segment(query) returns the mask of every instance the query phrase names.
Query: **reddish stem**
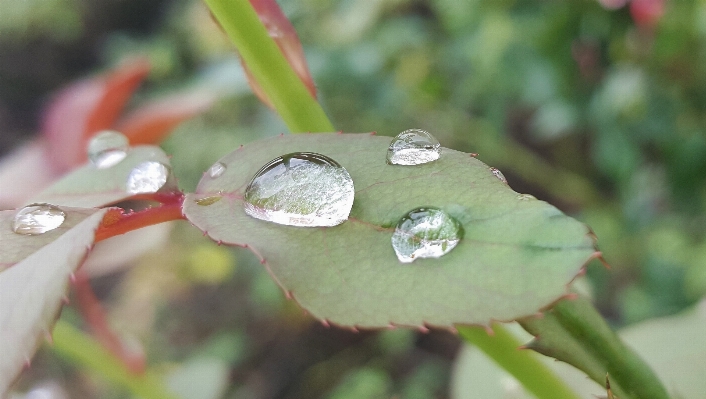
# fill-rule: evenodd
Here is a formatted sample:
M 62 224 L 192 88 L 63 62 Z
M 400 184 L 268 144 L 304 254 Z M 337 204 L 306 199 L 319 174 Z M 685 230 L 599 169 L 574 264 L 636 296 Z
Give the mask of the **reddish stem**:
M 173 193 L 171 194 L 164 194 L 151 198 L 162 203 L 162 205 L 145 209 L 140 211 L 127 213 L 118 209 L 108 212 L 105 216 L 100 226 L 95 233 L 95 242 L 99 242 L 108 238 L 126 233 L 140 228 L 173 220 L 181 220 L 185 219 L 182 213 L 182 207 L 185 196 L 181 193 Z
M 89 277 L 84 271 L 79 269 L 75 274 L 74 289 L 79 309 L 94 336 L 105 348 L 121 360 L 132 373 L 137 374 L 142 374 L 145 370 L 145 359 L 143 354 L 132 352 L 125 348 L 121 339 L 112 330 L 107 320 L 106 313 L 100 302 L 96 296 L 90 284 Z

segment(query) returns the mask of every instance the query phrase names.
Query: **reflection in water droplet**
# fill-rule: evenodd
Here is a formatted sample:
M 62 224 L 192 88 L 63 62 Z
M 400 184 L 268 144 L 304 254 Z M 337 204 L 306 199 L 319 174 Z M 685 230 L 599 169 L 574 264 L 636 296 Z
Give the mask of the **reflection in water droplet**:
M 167 180 L 169 173 L 169 168 L 161 163 L 154 161 L 147 161 L 137 165 L 131 172 L 128 177 L 126 189 L 129 194 L 137 194 L 154 193 L 164 186 Z
M 398 223 L 392 237 L 392 246 L 400 262 L 410 263 L 419 258 L 439 258 L 452 250 L 459 242 L 463 235 L 463 229 L 460 223 L 444 211 L 433 207 L 421 207 L 408 212 Z
M 281 156 L 269 162 L 258 171 L 246 188 L 244 205 L 246 214 L 256 218 L 280 224 L 296 226 L 335 226 L 347 220 L 354 200 L 354 187 L 352 179 L 346 170 L 334 160 L 321 154 L 305 152 L 299 152 Z
M 226 171 L 227 167 L 226 165 L 220 162 L 216 162 L 209 168 L 208 173 L 210 177 L 215 179 L 216 178 L 220 177 Z
M 15 216 L 12 225 L 12 229 L 16 234 L 31 235 L 35 235 L 42 234 L 55 229 L 61 226 L 65 220 L 66 215 L 61 209 L 54 205 L 42 203 L 27 205 L 19 211 Z
M 129 148 L 129 142 L 127 137 L 120 132 L 109 130 L 105 130 L 96 134 L 89 142 L 87 149 L 88 158 L 93 165 L 100 169 L 112 167 L 120 162 L 127 156 L 127 152 Z
M 195 200 L 196 204 L 202 206 L 208 206 L 213 204 L 221 200 L 223 198 L 220 196 L 209 196 L 211 197 L 206 197 Z
M 507 179 L 499 169 L 492 167 L 491 166 L 490 170 L 492 174 L 496 176 L 499 180 L 506 184 L 508 183 Z
M 537 198 L 530 194 L 518 194 L 516 198 L 519 200 L 523 201 L 536 200 L 536 199 Z
M 418 129 L 409 129 L 396 136 L 392 141 L 388 149 L 387 156 L 387 163 L 399 165 L 418 165 L 434 161 L 440 158 L 441 150 L 440 144 L 436 138 L 426 131 Z

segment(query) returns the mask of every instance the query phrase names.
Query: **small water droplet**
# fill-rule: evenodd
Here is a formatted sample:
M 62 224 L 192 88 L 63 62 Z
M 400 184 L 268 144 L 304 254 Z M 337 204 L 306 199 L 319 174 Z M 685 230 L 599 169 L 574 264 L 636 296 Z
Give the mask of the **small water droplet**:
M 154 161 L 147 161 L 137 165 L 130 173 L 127 182 L 127 192 L 131 194 L 137 194 L 154 193 L 164 186 L 167 180 L 169 173 L 169 168 L 161 163 Z
M 209 196 L 211 197 L 206 197 L 198 199 L 195 201 L 197 205 L 204 206 L 208 206 L 213 204 L 221 200 L 223 198 L 220 196 Z
M 421 207 L 408 212 L 398 223 L 391 239 L 393 248 L 400 262 L 405 263 L 410 263 L 419 258 L 438 258 L 450 252 L 460 241 L 463 235 L 463 229 L 460 223 L 441 209 L 430 207 Z
M 127 156 L 127 152 L 129 148 L 129 142 L 127 137 L 120 132 L 109 130 L 105 130 L 96 134 L 88 143 L 87 152 L 89 160 L 96 168 L 102 169 L 111 167 L 121 162 Z
M 15 216 L 12 225 L 12 229 L 16 234 L 31 235 L 35 235 L 42 234 L 55 229 L 61 226 L 65 220 L 66 216 L 64 212 L 56 206 L 44 203 L 36 203 L 23 207 Z
M 208 173 L 210 177 L 215 179 L 216 178 L 220 177 L 226 171 L 227 167 L 224 163 L 218 162 L 216 162 L 209 168 Z
M 417 165 L 431 162 L 439 159 L 441 152 L 441 146 L 437 139 L 429 133 L 423 130 L 417 129 L 410 129 L 402 132 L 393 139 L 388 149 L 387 156 L 387 163 L 398 165 Z
M 536 200 L 536 199 L 537 198 L 530 194 L 518 194 L 516 198 L 519 200 L 523 201 Z
M 506 184 L 508 183 L 507 179 L 499 169 L 492 167 L 490 169 L 491 173 L 495 176 L 501 181 Z
M 299 152 L 284 155 L 269 162 L 257 172 L 245 190 L 245 212 L 255 218 L 285 225 L 300 226 L 335 226 L 347 220 L 354 200 L 354 187 L 352 179 L 346 170 L 334 160 L 321 154 L 306 152 Z

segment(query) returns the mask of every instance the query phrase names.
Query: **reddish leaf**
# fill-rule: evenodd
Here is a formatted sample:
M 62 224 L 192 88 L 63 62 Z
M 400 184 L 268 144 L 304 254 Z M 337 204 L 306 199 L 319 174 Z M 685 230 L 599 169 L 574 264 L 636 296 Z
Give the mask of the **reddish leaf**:
M 202 91 L 175 95 L 158 99 L 144 105 L 124 118 L 117 126 L 117 130 L 121 131 L 129 138 L 131 145 L 158 143 L 176 126 L 183 121 L 204 112 L 211 106 L 215 99 L 215 95 Z
M 655 27 L 665 12 L 665 0 L 632 0 L 630 4 L 630 12 L 635 23 L 639 26 L 648 28 Z
M 113 71 L 74 83 L 59 92 L 49 106 L 43 122 L 42 131 L 49 143 L 49 159 L 58 172 L 63 172 L 86 161 L 85 145 L 92 134 L 100 130 L 112 127 L 127 102 L 139 85 L 149 72 L 150 66 L 146 60 L 136 59 L 125 63 Z
M 26 203 L 28 199 L 35 196 L 48 186 L 56 177 L 56 173 L 52 170 L 52 166 L 47 157 L 47 144 L 45 139 L 40 137 L 21 147 L 0 161 L 0 206 L 0 210 L 16 208 Z
M 270 36 L 274 40 L 293 69 L 308 89 L 312 96 L 316 98 L 316 88 L 308 68 L 301 43 L 293 26 L 277 4 L 275 0 L 249 0 L 267 30 Z M 264 103 L 273 108 L 271 103 L 264 92 L 251 74 L 245 63 L 242 62 L 248 81 L 253 91 Z

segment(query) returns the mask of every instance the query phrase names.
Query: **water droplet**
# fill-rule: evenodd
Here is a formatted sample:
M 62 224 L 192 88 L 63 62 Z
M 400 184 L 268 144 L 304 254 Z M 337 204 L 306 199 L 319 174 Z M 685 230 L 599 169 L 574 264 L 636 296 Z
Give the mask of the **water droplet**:
M 154 161 L 147 161 L 137 165 L 130 173 L 127 182 L 127 192 L 131 194 L 135 194 L 154 193 L 164 186 L 167 180 L 169 173 L 169 168 L 161 163 Z
M 196 204 L 202 206 L 208 206 L 213 204 L 221 200 L 223 198 L 220 196 L 209 196 L 211 197 L 206 197 L 195 200 Z
M 459 242 L 463 235 L 463 229 L 460 223 L 441 209 L 430 207 L 421 207 L 408 212 L 398 223 L 392 237 L 392 246 L 400 262 L 410 263 L 419 258 L 439 258 L 452 250 Z
M 495 176 L 501 181 L 506 184 L 508 183 L 507 179 L 499 169 L 492 167 L 490 169 L 491 173 Z
M 16 234 L 33 235 L 42 234 L 55 229 L 61 226 L 65 220 L 66 215 L 61 209 L 54 205 L 43 203 L 36 203 L 23 207 L 15 216 L 12 225 L 12 229 Z
M 252 217 L 280 224 L 296 226 L 335 226 L 347 220 L 354 200 L 354 187 L 352 179 L 346 170 L 334 160 L 321 154 L 305 152 L 300 152 L 283 155 L 269 162 L 258 171 L 247 187 L 245 193 L 245 212 Z
M 418 165 L 434 161 L 440 158 L 441 150 L 440 144 L 436 138 L 426 131 L 418 129 L 410 129 L 402 132 L 393 139 L 388 149 L 387 156 L 387 163 L 399 165 Z
M 216 162 L 209 168 L 208 173 L 210 177 L 215 179 L 216 178 L 220 177 L 226 171 L 227 167 L 226 165 L 220 162 Z
M 87 149 L 88 157 L 91 163 L 97 168 L 102 169 L 111 167 L 119 163 L 127 156 L 127 152 L 129 148 L 129 142 L 127 137 L 120 132 L 109 130 L 105 130 L 96 134 L 89 142 Z
M 530 194 L 518 194 L 516 198 L 519 200 L 523 201 L 536 200 L 536 199 L 537 198 Z

